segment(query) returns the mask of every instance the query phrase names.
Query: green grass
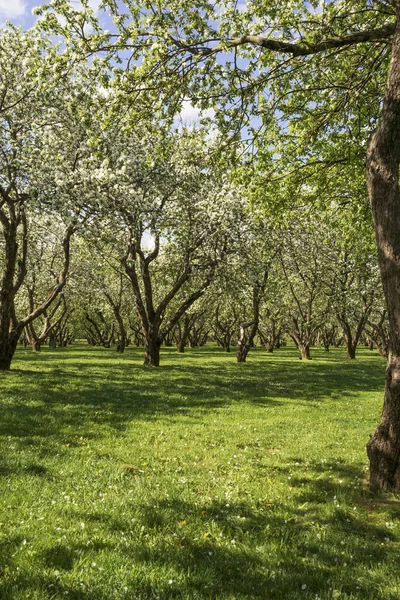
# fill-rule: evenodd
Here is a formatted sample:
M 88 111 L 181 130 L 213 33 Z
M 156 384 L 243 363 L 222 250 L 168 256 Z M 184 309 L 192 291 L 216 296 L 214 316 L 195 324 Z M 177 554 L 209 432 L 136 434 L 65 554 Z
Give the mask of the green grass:
M 43 599 L 98 600 L 137 599 L 321 599 L 398 600 L 400 596 L 400 503 L 393 497 L 371 498 L 365 483 L 368 474 L 365 445 L 380 416 L 385 364 L 377 355 L 361 348 L 357 361 L 347 361 L 342 350 L 314 351 L 315 361 L 299 362 L 294 348 L 282 348 L 271 356 L 260 349 L 250 355 L 247 364 L 237 365 L 234 357 L 209 346 L 179 355 L 169 348 L 162 351 L 162 365 L 158 370 L 142 368 L 142 350 L 129 348 L 122 357 L 111 350 L 76 345 L 35 355 L 29 350 L 18 349 L 12 372 L 0 375 L 1 416 L 0 421 L 0 600 Z

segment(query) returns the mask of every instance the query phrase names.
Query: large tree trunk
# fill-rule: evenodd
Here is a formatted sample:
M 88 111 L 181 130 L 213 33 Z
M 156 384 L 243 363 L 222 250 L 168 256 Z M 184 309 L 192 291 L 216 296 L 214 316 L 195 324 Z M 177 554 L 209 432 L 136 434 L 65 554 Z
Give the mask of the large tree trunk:
M 346 340 L 347 356 L 348 359 L 355 360 L 356 358 L 356 346 L 352 344 L 352 342 L 348 340 Z
M 18 230 L 18 223 L 14 220 L 8 221 L 4 215 L 0 214 L 4 238 L 4 266 L 1 280 L 0 295 L 0 371 L 6 370 L 10 370 L 11 362 L 16 349 L 17 343 L 19 336 L 15 336 L 11 330 L 15 320 L 14 298 L 17 290 L 20 284 L 15 284 L 15 277 L 17 270 L 18 246 L 17 242 Z M 19 279 L 22 279 L 25 273 L 24 267 L 20 273 Z
M 7 339 L 0 339 L 0 371 L 9 371 L 11 367 L 11 363 L 17 346 L 18 340 L 18 336 L 7 335 Z
M 146 335 L 145 344 L 145 352 L 144 365 L 158 367 L 160 364 L 160 350 L 161 342 L 158 335 L 150 334 Z
M 399 180 L 400 148 L 400 1 L 396 5 L 397 20 L 393 43 L 392 53 L 381 118 L 378 128 L 370 140 L 367 156 L 367 179 L 377 241 L 379 263 L 384 291 L 387 303 L 389 327 L 389 351 L 386 373 L 384 403 L 381 421 L 367 445 L 367 450 L 370 463 L 370 486 L 373 491 L 384 490 L 400 493 L 400 203 Z
M 300 343 L 298 348 L 300 352 L 302 361 L 303 360 L 311 360 L 310 347 L 311 346 L 307 343 L 301 344 Z
M 236 358 L 238 363 L 242 363 L 246 362 L 247 355 L 250 348 L 249 337 L 247 333 L 246 329 L 252 325 L 252 323 L 248 323 L 240 325 L 240 333 L 237 345 L 237 349 Z
M 298 331 L 296 333 L 290 332 L 288 333 L 294 342 L 297 348 L 300 353 L 300 360 L 311 360 L 310 346 L 310 342 L 304 339 Z
M 242 324 L 240 327 L 240 333 L 237 345 L 237 349 L 236 358 L 239 363 L 245 362 L 250 349 L 252 347 L 253 343 L 258 327 L 258 314 L 256 314 L 254 321 Z

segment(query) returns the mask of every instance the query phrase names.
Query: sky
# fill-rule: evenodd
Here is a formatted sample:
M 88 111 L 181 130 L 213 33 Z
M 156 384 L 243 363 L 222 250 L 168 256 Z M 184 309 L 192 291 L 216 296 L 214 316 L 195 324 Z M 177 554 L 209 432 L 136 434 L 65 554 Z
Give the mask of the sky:
M 31 27 L 34 23 L 36 18 L 32 14 L 32 8 L 41 3 L 33 0 L 0 0 L 0 24 L 3 25 L 6 21 L 10 21 L 15 25 L 21 26 L 25 28 Z
M 46 0 L 0 0 L 0 26 L 2 26 L 8 21 L 12 22 L 13 24 L 27 29 L 33 26 L 37 17 L 32 14 L 32 9 L 37 6 L 46 3 Z M 97 13 L 101 0 L 89 0 L 89 4 L 94 11 Z M 78 5 L 80 4 L 79 0 L 71 0 L 73 4 Z

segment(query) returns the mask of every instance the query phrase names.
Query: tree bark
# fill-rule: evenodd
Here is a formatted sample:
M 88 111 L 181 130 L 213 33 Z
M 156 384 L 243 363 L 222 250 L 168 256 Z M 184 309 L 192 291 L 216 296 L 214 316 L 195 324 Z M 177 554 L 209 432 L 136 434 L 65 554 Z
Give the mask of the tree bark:
M 347 357 L 351 360 L 355 360 L 356 358 L 356 346 L 353 345 L 350 341 L 346 339 Z
M 10 335 L 7 340 L 0 339 L 0 371 L 9 371 L 11 367 L 11 363 L 17 346 L 18 341 L 18 337 Z
M 160 364 L 160 351 L 161 341 L 157 334 L 146 335 L 145 344 L 145 352 L 144 365 L 149 366 L 158 367 Z
M 237 355 L 236 353 L 237 362 L 246 362 L 247 355 L 254 342 L 254 339 L 258 330 L 259 324 L 261 299 L 265 289 L 268 275 L 268 268 L 266 268 L 264 274 L 261 284 L 257 281 L 252 290 L 252 297 L 253 319 L 246 323 L 242 323 L 240 327 L 240 333 L 237 345 Z
M 11 363 L 22 330 L 15 331 L 16 320 L 14 302 L 15 297 L 23 281 L 26 271 L 27 228 L 25 215 L 22 207 L 19 217 L 15 217 L 15 211 L 12 200 L 4 191 L 0 190 L 4 201 L 10 206 L 10 219 L 0 210 L 0 217 L 4 238 L 4 263 L 0 291 L 0 370 L 10 370 Z M 17 240 L 20 225 L 22 225 L 22 253 L 19 257 Z
M 41 350 L 41 345 L 40 340 L 34 340 L 36 339 L 32 340 L 32 350 L 35 352 L 40 352 Z
M 297 332 L 288 332 L 290 336 L 294 342 L 297 348 L 300 353 L 300 360 L 311 360 L 310 342 L 306 340 L 310 337 L 309 336 L 302 336 L 297 326 Z M 302 338 L 304 337 L 307 339 Z
M 195 315 L 190 316 L 186 314 L 183 320 L 183 326 L 178 320 L 177 327 L 177 353 L 184 353 L 186 345 L 187 345 L 188 341 L 190 328 L 192 323 L 195 319 Z
M 311 360 L 310 347 L 308 344 L 300 344 L 299 346 L 299 350 L 301 355 L 301 359 L 304 360 Z
M 400 202 L 399 179 L 400 151 L 400 2 L 396 1 L 396 25 L 392 48 L 392 53 L 380 122 L 378 127 L 370 140 L 367 155 L 367 180 L 378 249 L 378 257 L 383 287 L 387 303 L 389 327 L 389 350 L 385 382 L 384 405 L 380 423 L 372 435 L 367 447 L 370 464 L 370 486 L 373 491 L 385 490 L 400 493 Z

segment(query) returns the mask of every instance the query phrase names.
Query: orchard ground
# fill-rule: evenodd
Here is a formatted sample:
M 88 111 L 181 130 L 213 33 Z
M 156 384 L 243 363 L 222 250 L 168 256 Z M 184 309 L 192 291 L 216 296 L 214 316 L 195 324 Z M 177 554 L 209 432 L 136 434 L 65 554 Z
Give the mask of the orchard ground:
M 1 420 L 0 487 L 0 599 L 44 599 L 96 600 L 143 599 L 327 599 L 396 600 L 400 597 L 400 501 L 392 496 L 371 497 L 366 484 L 368 472 L 365 444 L 379 420 L 382 405 L 385 362 L 376 354 L 361 347 L 356 361 L 347 361 L 344 350 L 313 350 L 314 361 L 302 363 L 293 347 L 282 348 L 271 355 L 259 348 L 251 353 L 246 364 L 236 364 L 234 356 L 208 345 L 179 355 L 172 349 L 163 349 L 160 369 L 143 368 L 143 350 L 129 347 L 122 357 L 113 350 L 78 345 L 35 354 L 29 349 L 18 349 L 12 372 L 0 375 Z

